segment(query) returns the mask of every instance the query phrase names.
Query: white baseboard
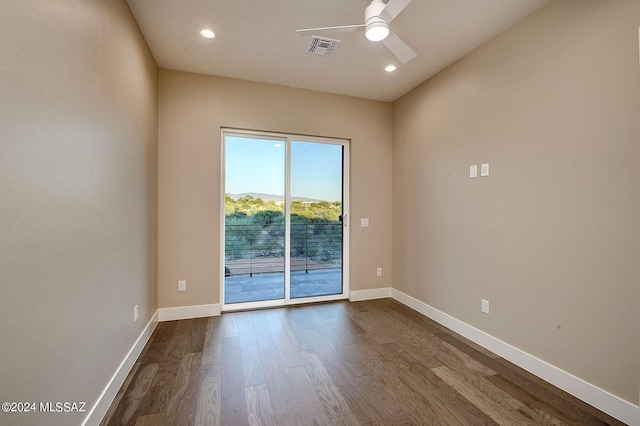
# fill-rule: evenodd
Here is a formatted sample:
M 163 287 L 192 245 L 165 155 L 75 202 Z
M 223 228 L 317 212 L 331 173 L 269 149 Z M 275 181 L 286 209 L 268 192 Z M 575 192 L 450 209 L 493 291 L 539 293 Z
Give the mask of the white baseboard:
M 150 338 L 158 322 L 158 312 L 156 311 L 149 321 L 136 341 L 116 370 L 114 374 L 83 421 L 82 426 L 98 425 L 101 421 L 109 408 L 116 395 L 143 349 Z
M 393 290 L 389 287 L 385 288 L 353 291 L 349 291 L 349 301 L 353 302 L 377 299 L 386 298 L 390 298 Z
M 531 373 L 619 420 L 633 426 L 640 426 L 640 407 L 633 404 L 554 366 L 488 334 L 424 303 L 396 289 L 391 289 L 391 297 L 472 341 L 482 346 Z
M 176 320 L 215 316 L 219 316 L 221 313 L 221 308 L 220 304 L 208 304 L 206 305 L 196 305 L 179 307 L 165 308 L 160 308 L 158 311 L 158 319 L 160 322 Z

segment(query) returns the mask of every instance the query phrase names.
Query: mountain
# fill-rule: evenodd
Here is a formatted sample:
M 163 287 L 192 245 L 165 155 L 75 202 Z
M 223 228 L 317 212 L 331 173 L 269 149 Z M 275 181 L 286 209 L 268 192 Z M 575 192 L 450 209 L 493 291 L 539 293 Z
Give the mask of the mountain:
M 260 198 L 264 201 L 268 202 L 269 201 L 283 201 L 284 196 L 280 195 L 260 193 L 255 193 L 251 192 L 249 193 L 229 194 L 233 200 L 237 200 L 240 198 L 247 196 L 251 196 L 255 198 Z M 292 196 L 291 199 L 293 201 L 308 202 L 319 202 L 324 200 L 315 199 L 302 197 Z

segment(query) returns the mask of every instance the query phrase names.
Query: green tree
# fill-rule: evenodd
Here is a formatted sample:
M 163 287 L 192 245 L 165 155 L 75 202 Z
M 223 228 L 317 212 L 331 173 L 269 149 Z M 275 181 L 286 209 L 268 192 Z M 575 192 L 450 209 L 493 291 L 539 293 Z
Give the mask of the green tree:
M 273 201 L 265 202 L 260 198 L 248 195 L 235 200 L 227 193 L 225 197 L 226 249 L 227 258 L 237 259 L 258 256 L 284 256 L 284 204 Z M 314 203 L 295 201 L 290 204 L 291 220 L 291 252 L 293 256 L 298 256 L 324 262 L 341 262 L 342 225 L 339 219 L 342 209 L 342 203 L 321 201 Z
M 282 211 L 276 210 L 261 210 L 257 212 L 252 216 L 254 223 L 259 224 L 266 226 L 270 225 L 274 223 L 284 223 L 284 216 Z

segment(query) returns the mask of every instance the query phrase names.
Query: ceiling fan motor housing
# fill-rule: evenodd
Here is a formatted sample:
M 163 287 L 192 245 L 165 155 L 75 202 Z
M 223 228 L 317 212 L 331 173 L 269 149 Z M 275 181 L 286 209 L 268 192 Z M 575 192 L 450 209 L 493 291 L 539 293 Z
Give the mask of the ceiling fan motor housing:
M 386 23 L 380 16 L 381 12 L 387 5 L 381 0 L 372 0 L 369 6 L 365 10 L 365 24 L 376 22 L 382 22 Z
M 387 5 L 380 0 L 372 0 L 369 6 L 365 10 L 365 23 L 366 27 L 365 32 L 367 38 L 373 41 L 379 41 L 385 38 L 389 34 L 388 23 L 379 16 Z M 374 33 L 376 28 L 380 28 L 376 31 L 381 31 L 381 34 L 373 37 L 372 39 L 370 35 Z

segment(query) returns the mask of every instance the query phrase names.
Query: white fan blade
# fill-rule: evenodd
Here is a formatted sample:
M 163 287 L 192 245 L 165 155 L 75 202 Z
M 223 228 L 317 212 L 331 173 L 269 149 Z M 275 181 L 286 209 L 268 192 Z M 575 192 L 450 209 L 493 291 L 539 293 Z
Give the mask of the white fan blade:
M 394 33 L 390 31 L 390 34 L 382 41 L 400 61 L 404 64 L 414 59 L 417 55 L 411 48 Z
M 386 6 L 382 11 L 379 16 L 379 17 L 383 19 L 388 23 L 390 22 L 399 14 L 410 4 L 412 0 L 389 0 Z
M 315 33 L 319 34 L 324 33 L 343 33 L 354 32 L 363 29 L 366 25 L 348 25 L 346 26 L 323 27 L 317 28 L 299 29 L 295 31 L 300 35 L 306 35 L 309 33 Z

